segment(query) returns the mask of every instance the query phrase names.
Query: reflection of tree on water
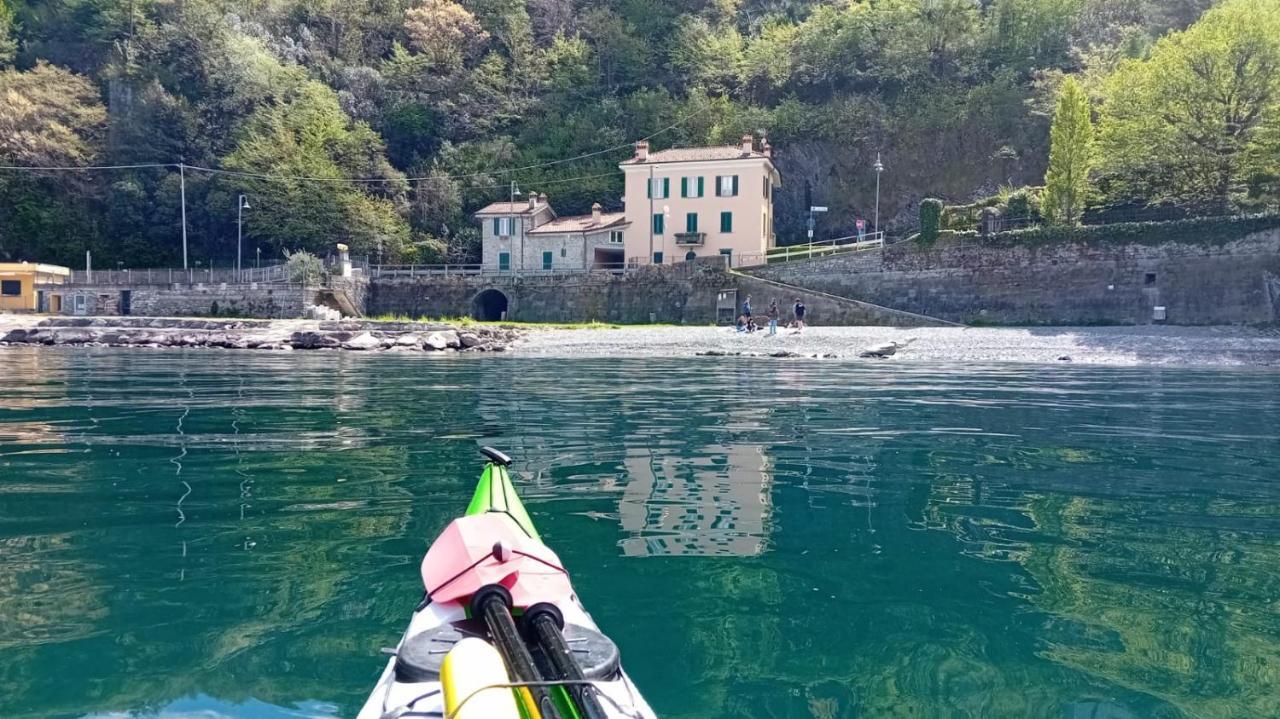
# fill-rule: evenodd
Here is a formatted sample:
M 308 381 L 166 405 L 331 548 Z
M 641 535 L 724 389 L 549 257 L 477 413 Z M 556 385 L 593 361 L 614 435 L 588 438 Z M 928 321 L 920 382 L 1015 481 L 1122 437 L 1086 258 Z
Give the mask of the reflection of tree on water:
M 1047 637 L 1046 657 L 1126 686 L 1158 696 L 1196 717 L 1280 716 L 1280 617 L 1272 608 L 1280 594 L 1280 549 L 1275 540 L 1279 516 L 1252 516 L 1229 500 L 1208 500 L 1155 509 L 1117 499 L 1054 496 L 1035 501 L 1031 513 L 1044 532 L 1069 538 L 1070 543 L 1032 544 L 1023 563 L 1042 590 L 1031 597 L 1037 606 L 1055 617 Z
M 0 716 L 68 716 L 85 710 L 136 709 L 203 692 L 238 702 L 250 697 L 286 704 L 304 697 L 335 697 L 332 676 L 357 676 L 378 665 L 377 648 L 388 639 L 368 627 L 372 608 L 393 615 L 398 632 L 415 584 L 409 571 L 406 584 L 367 581 L 368 573 L 386 571 L 384 566 L 351 561 L 372 544 L 403 535 L 414 505 L 399 483 L 409 471 L 402 447 L 370 443 L 363 430 L 402 425 L 406 417 L 372 417 L 357 396 L 356 377 L 334 384 L 298 379 L 299 360 L 279 364 L 270 357 L 245 359 L 240 380 L 204 363 L 208 354 L 156 353 L 146 364 L 154 374 L 158 363 L 170 369 L 157 375 L 122 371 L 90 386 L 73 375 L 55 402 L 80 413 L 90 391 L 96 406 L 112 408 L 103 435 L 83 435 L 93 450 L 60 469 L 44 491 L 63 490 L 57 511 L 24 511 L 21 516 L 44 517 L 39 524 L 18 525 L 21 536 L 0 541 Z M 38 477 L 42 464 L 33 460 L 19 468 L 23 476 Z M 258 479 L 251 504 L 245 501 L 246 478 Z M 250 533 L 258 543 L 253 552 L 241 551 Z M 27 627 L 9 631 L 10 617 Z

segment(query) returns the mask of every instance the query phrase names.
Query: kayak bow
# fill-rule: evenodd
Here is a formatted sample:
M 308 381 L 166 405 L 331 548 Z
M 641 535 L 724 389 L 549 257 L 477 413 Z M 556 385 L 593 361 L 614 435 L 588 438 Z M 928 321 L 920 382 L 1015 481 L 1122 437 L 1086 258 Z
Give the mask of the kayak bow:
M 655 716 L 621 666 L 616 645 L 601 632 L 583 608 L 557 555 L 542 542 L 507 472 L 512 459 L 487 446 L 481 450 L 488 459 L 465 514 L 451 522 L 430 547 L 420 567 L 425 594 L 358 719 L 397 719 L 401 717 L 441 717 L 448 719 L 649 719 Z

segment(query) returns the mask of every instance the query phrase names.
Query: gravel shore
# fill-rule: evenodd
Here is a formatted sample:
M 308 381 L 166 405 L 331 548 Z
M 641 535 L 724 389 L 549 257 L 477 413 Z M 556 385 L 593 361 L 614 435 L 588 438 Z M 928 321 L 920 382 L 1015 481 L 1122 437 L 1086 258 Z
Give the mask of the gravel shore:
M 731 328 L 691 327 L 639 327 L 614 329 L 536 330 L 526 333 L 511 349 L 520 356 L 588 356 L 679 357 L 703 355 L 784 356 L 864 361 L 985 363 L 990 362 L 1072 363 L 1118 365 L 1170 364 L 1197 365 L 1280 366 L 1280 329 L 1257 329 L 1234 327 L 1191 327 L 1149 326 L 1137 327 L 1045 328 L 955 328 L 811 327 L 798 333 L 782 329 L 774 338 L 763 332 L 742 335 Z M 892 341 L 908 344 L 889 359 L 867 359 L 858 357 L 865 349 Z

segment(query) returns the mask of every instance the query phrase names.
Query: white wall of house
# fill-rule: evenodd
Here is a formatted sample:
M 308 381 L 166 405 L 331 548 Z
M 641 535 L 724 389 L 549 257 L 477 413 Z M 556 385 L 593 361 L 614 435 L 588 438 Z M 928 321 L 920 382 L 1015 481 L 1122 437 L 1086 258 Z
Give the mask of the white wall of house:
M 684 261 L 689 253 L 699 257 L 716 255 L 727 249 L 736 257 L 761 256 L 775 244 L 772 197 L 776 187 L 776 172 L 768 158 L 745 158 L 732 160 L 665 162 L 621 165 L 625 175 L 624 197 L 626 218 L 630 224 L 625 237 L 625 253 L 628 260 L 653 261 L 650 251 L 650 229 L 656 214 L 662 217 L 652 236 L 653 253 L 660 253 L 663 264 Z M 690 228 L 690 215 L 696 216 L 696 231 L 704 234 L 703 244 L 678 244 L 677 235 Z M 657 190 L 651 200 L 647 189 L 652 175 Z M 737 179 L 737 193 L 733 194 L 733 177 Z M 725 225 L 721 218 L 726 212 L 729 217 Z M 702 192 L 698 193 L 700 179 Z

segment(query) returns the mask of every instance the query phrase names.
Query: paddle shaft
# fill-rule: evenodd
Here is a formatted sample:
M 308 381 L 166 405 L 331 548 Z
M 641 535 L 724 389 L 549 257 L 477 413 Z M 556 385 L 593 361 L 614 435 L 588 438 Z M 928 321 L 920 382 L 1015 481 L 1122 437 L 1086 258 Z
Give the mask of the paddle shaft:
M 489 595 L 480 602 L 479 608 L 494 643 L 513 673 L 516 681 L 540 682 L 544 679 L 538 671 L 531 655 L 520 639 L 516 626 L 508 608 L 501 597 L 496 595 Z M 538 686 L 530 689 L 542 719 L 561 719 L 561 715 L 555 706 L 549 688 Z
M 585 677 L 578 663 L 573 657 L 560 628 L 553 617 L 546 613 L 540 613 L 532 618 L 529 627 L 535 642 L 539 645 L 558 675 L 556 679 L 583 681 Z M 598 700 L 595 687 L 579 683 L 566 686 L 586 719 L 608 719 Z

